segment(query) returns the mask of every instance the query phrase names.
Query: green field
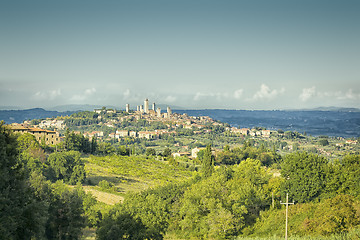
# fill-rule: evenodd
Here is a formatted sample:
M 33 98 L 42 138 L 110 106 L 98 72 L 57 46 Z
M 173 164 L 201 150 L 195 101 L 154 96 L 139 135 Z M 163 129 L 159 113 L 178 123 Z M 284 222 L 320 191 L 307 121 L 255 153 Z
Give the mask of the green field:
M 136 156 L 103 156 L 90 156 L 83 159 L 87 175 L 84 188 L 87 192 L 91 192 L 98 200 L 108 204 L 112 204 L 122 200 L 124 195 L 129 192 L 138 192 L 150 188 L 164 185 L 168 183 L 183 181 L 193 176 L 194 172 L 180 166 L 174 166 L 163 160 L 159 160 L 154 157 Z M 104 191 L 98 187 L 99 181 L 106 180 L 114 185 L 116 191 Z

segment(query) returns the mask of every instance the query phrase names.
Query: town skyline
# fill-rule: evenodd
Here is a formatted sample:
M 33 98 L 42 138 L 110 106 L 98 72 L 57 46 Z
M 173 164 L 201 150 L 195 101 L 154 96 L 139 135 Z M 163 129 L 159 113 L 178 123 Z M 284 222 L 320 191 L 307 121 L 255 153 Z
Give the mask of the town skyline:
M 52 2 L 41 0 L 32 1 L 7 1 L 0 3 L 0 27 L 2 35 L 0 46 L 0 107 L 12 106 L 24 109 L 38 107 L 48 109 L 56 106 L 73 104 L 123 107 L 127 103 L 133 106 L 147 97 L 160 104 L 188 109 L 237 109 L 254 110 L 303 109 L 332 106 L 337 107 L 360 108 L 360 32 L 357 27 L 360 20 L 360 3 L 356 1 L 344 1 L 329 0 L 292 2 L 279 0 L 271 1 L 170 1 L 87 1 L 83 3 L 70 1 Z

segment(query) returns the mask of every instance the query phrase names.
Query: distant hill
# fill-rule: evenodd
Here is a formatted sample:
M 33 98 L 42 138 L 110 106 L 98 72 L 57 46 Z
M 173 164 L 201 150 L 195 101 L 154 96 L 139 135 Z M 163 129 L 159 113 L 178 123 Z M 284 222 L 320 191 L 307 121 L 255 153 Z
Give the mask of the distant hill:
M 81 111 L 92 111 L 95 109 L 100 109 L 104 106 L 100 105 L 88 105 L 90 104 L 82 105 L 73 104 L 69 105 L 62 105 L 49 108 L 46 110 L 53 111 L 63 112 L 70 111 L 74 111 L 72 112 Z M 106 108 L 111 109 L 118 109 L 117 107 L 113 106 L 105 106 Z
M 0 110 L 23 110 L 24 108 L 23 107 L 15 106 L 0 106 Z
M 331 106 L 329 107 L 322 107 L 307 109 L 298 109 L 284 110 L 287 111 L 326 111 L 343 112 L 360 112 L 360 109 L 358 108 L 353 108 L 337 107 Z
M 46 109 L 46 110 L 53 111 L 65 112 L 66 111 L 92 111 L 95 109 L 99 109 L 105 106 L 102 105 L 88 105 L 90 104 L 82 105 L 73 104 L 71 105 L 62 105 Z M 184 108 L 178 106 L 162 104 L 156 104 L 156 108 L 160 107 L 165 112 L 168 106 L 172 109 L 179 109 L 184 110 Z M 106 108 L 108 109 L 125 110 L 125 105 L 123 106 L 118 107 L 120 106 L 105 105 Z M 131 105 L 130 103 L 130 109 L 135 110 L 136 110 L 136 105 Z M 152 106 L 152 102 L 149 106 L 151 108 Z M 141 104 L 143 103 L 139 103 L 139 105 Z
M 39 119 L 53 117 L 70 115 L 74 113 L 74 111 L 59 112 L 57 111 L 48 111 L 41 108 L 31 108 L 33 109 L 17 110 L 0 110 L 0 120 L 5 120 L 3 121 L 7 124 L 16 123 L 21 123 L 25 120 Z
M 358 108 L 351 108 L 335 107 L 318 107 L 320 108 L 316 108 L 312 110 L 319 111 L 330 111 L 347 112 L 360 112 L 360 109 Z

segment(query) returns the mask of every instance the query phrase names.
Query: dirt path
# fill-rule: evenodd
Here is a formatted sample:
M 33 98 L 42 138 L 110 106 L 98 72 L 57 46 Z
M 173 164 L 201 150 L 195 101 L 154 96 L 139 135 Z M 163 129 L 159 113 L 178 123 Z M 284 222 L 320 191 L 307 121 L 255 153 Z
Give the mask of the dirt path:
M 110 205 L 113 205 L 117 203 L 122 202 L 124 198 L 123 197 L 118 195 L 105 192 L 94 189 L 93 189 L 89 186 L 83 186 L 84 189 L 86 193 L 89 192 L 99 201 Z

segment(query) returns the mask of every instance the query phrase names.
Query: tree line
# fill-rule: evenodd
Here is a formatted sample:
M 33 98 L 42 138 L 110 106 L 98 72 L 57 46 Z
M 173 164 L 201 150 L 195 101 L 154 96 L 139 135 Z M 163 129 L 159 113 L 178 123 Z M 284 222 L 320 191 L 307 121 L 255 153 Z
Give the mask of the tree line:
M 290 199 L 295 201 L 294 213 L 290 214 L 293 223 L 291 233 L 300 236 L 307 236 L 328 235 L 336 233 L 345 233 L 359 226 L 360 222 L 360 167 L 360 155 L 349 155 L 338 161 L 330 162 L 324 158 L 315 154 L 302 152 L 291 153 L 280 160 L 281 172 L 281 177 L 272 176 L 270 168 L 266 168 L 260 159 L 248 158 L 232 165 L 223 165 L 215 167 L 215 160 L 209 145 L 204 151 L 201 158 L 202 164 L 202 171 L 189 181 L 178 184 L 172 184 L 126 196 L 124 203 L 116 205 L 104 218 L 97 231 L 97 239 L 117 239 L 113 236 L 127 237 L 132 236 L 136 239 L 163 239 L 166 234 L 188 239 L 230 239 L 236 236 L 265 236 L 282 234 L 284 226 L 285 216 L 280 201 L 285 199 L 285 194 L 289 193 Z M 259 154 L 254 157 L 259 158 Z M 243 150 L 250 147 L 246 146 Z
M 87 224 L 94 225 L 99 221 L 99 213 L 96 209 L 97 202 L 93 197 L 82 190 L 81 184 L 85 179 L 86 175 L 83 162 L 80 157 L 80 153 L 76 151 L 56 152 L 48 154 L 41 147 L 32 134 L 25 134 L 14 136 L 1 121 L 0 129 L 0 239 L 80 239 L 83 227 Z M 78 184 L 73 190 L 64 184 Z

